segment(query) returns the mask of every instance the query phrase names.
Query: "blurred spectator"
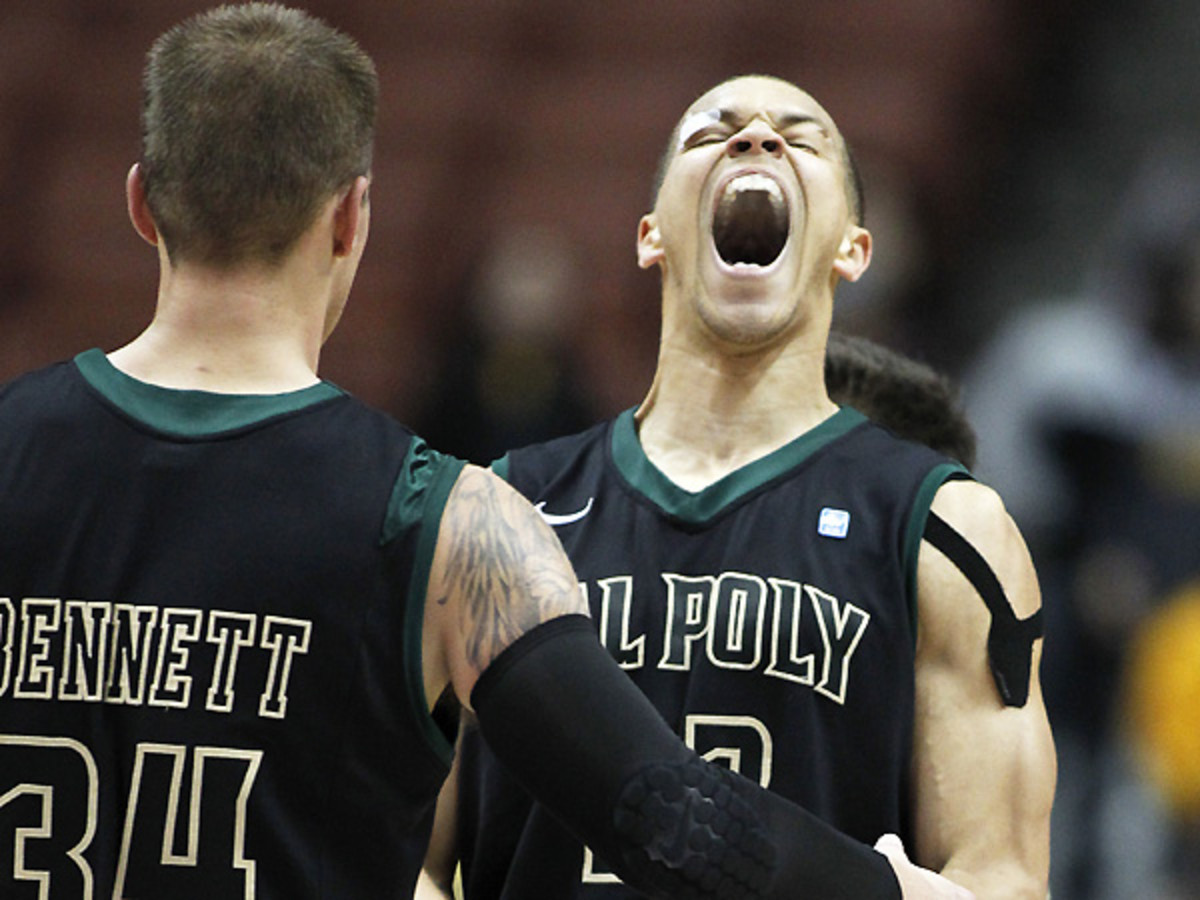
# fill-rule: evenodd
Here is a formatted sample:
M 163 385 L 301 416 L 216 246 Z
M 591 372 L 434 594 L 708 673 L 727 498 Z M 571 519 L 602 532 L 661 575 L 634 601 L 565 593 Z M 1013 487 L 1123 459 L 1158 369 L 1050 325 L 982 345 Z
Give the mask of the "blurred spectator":
M 443 363 L 430 384 L 425 407 L 414 424 L 433 446 L 479 464 L 489 463 L 510 449 L 582 429 L 598 418 L 586 404 L 567 340 L 580 299 L 580 276 L 572 247 L 560 236 L 540 228 L 513 228 L 497 236 L 483 255 L 477 272 L 469 280 L 458 313 L 444 317 L 454 332 L 438 343 L 447 349 Z
M 1124 694 L 1125 725 L 1137 759 L 1170 818 L 1174 833 L 1166 861 L 1169 897 L 1200 897 L 1200 579 L 1183 587 L 1149 617 L 1131 643 Z
M 1107 239 L 1097 247 L 1097 261 L 1078 295 L 1034 304 L 1017 312 L 983 352 L 965 378 L 972 418 L 983 437 L 980 468 L 1001 491 L 1025 531 L 1044 541 L 1057 538 L 1078 513 L 1078 496 L 1058 439 L 1069 430 L 1097 431 L 1133 440 L 1196 426 L 1200 418 L 1200 248 L 1200 151 L 1165 141 L 1153 151 L 1134 183 Z
M 863 154 L 857 160 L 865 186 L 865 220 L 870 230 L 879 237 L 873 248 L 869 277 L 840 285 L 834 309 L 834 328 L 843 333 L 859 335 L 910 356 L 925 359 L 937 343 L 923 327 L 926 312 L 931 300 L 928 280 L 934 269 L 930 245 L 931 220 L 929 211 L 921 208 L 911 178 L 899 167 L 873 155 Z
M 1051 879 L 1056 899 L 1156 897 L 1155 879 L 1166 851 L 1166 823 L 1113 728 L 1122 662 L 1131 634 L 1171 589 L 1200 573 L 1200 492 L 1191 472 L 1200 448 L 1200 157 L 1193 144 L 1157 144 L 1134 180 L 1107 239 L 1098 246 L 1098 261 L 1078 296 L 1033 305 L 1013 316 L 965 377 L 968 410 L 979 434 L 980 476 L 1001 491 L 1029 540 L 1042 577 L 1047 613 L 1045 693 L 1061 757 Z

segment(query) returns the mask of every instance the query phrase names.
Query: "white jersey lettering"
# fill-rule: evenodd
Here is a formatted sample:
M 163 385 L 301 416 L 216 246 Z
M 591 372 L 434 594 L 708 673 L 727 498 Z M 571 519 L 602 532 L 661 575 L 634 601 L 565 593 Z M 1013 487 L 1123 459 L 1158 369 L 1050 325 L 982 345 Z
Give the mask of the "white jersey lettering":
M 260 687 L 243 702 L 258 698 L 257 714 L 265 718 L 285 718 L 295 659 L 308 653 L 312 638 L 312 621 L 223 610 L 144 606 L 98 601 L 0 597 L 0 695 L 23 700 L 53 700 L 184 709 L 199 706 L 213 713 L 232 713 L 238 700 L 236 683 L 247 654 L 258 653 L 266 671 Z M 193 685 L 204 689 L 193 693 Z

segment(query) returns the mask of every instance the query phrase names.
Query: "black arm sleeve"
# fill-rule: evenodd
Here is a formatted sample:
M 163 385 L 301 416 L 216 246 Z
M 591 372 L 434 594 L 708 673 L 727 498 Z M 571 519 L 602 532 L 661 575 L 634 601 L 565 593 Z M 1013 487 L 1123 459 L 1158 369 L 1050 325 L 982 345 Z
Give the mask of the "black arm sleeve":
M 885 856 L 841 834 L 805 810 L 722 767 L 707 763 L 690 751 L 600 645 L 590 619 L 571 614 L 544 623 L 514 642 L 484 671 L 471 696 L 484 739 L 517 780 L 628 883 L 652 897 L 825 898 L 829 900 L 899 900 L 902 894 Z

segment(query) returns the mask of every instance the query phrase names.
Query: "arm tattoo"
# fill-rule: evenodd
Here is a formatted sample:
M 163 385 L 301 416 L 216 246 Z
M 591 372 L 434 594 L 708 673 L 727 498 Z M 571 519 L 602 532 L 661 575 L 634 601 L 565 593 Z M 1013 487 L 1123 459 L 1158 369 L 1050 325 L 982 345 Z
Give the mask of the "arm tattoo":
M 541 622 L 568 612 L 585 612 L 578 584 L 557 538 L 517 493 L 504 489 L 491 474 L 467 468 L 460 477 L 447 504 L 445 523 L 449 540 L 443 602 L 453 595 L 459 599 L 459 613 L 468 663 L 481 672 L 508 645 Z

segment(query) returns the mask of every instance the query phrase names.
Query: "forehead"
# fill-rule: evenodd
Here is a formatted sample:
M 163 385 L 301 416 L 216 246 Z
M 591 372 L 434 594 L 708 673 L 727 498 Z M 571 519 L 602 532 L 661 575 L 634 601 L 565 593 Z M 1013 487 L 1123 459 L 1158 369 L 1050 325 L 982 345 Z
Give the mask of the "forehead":
M 746 120 L 758 115 L 764 115 L 771 119 L 789 118 L 812 119 L 832 136 L 838 135 L 836 126 L 828 112 L 808 93 L 788 82 L 776 78 L 761 76 L 747 76 L 730 80 L 714 87 L 692 103 L 680 120 L 679 124 L 699 114 L 718 114 Z

